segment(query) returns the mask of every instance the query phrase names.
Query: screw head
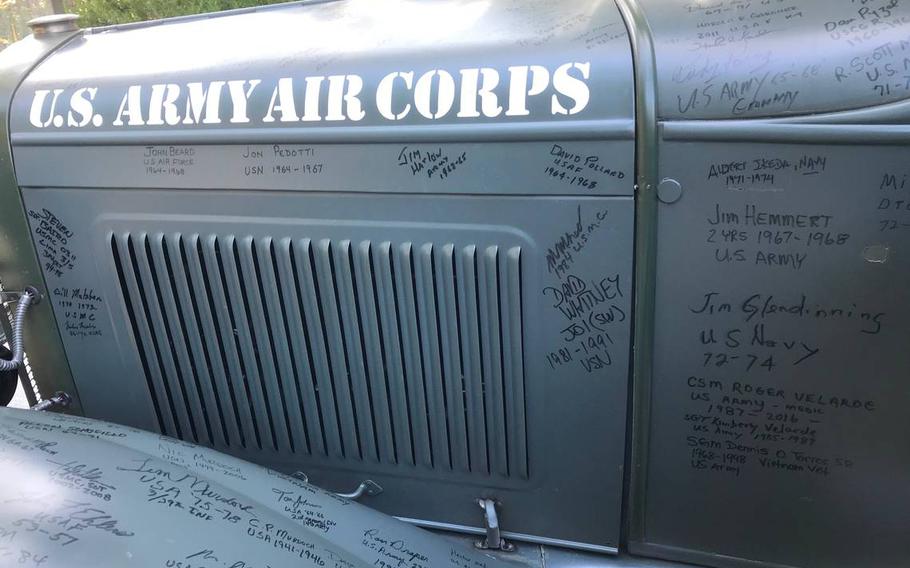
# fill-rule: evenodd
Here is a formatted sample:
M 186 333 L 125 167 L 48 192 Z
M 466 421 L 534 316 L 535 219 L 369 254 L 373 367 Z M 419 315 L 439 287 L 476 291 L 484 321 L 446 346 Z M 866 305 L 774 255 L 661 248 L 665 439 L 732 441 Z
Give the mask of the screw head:
M 680 199 L 682 191 L 681 184 L 673 178 L 665 178 L 658 184 L 657 191 L 658 199 L 662 202 L 668 204 L 673 203 Z

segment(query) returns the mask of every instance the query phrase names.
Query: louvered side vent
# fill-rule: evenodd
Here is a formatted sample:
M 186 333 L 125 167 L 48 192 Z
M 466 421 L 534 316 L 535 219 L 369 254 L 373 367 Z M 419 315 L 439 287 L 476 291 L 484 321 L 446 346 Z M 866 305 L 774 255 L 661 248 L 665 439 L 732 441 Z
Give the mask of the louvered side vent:
M 141 233 L 117 233 L 110 240 L 121 289 L 162 431 L 173 436 L 218 447 L 319 456 L 325 460 L 411 466 L 508 477 L 528 477 L 522 334 L 521 248 L 427 243 L 399 243 Z

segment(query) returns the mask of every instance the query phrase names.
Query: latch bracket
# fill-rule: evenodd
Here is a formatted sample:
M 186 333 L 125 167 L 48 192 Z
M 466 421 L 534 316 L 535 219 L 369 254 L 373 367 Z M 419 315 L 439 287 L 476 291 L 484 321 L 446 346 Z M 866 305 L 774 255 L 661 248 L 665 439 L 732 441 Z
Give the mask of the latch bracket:
M 484 512 L 484 522 L 486 530 L 486 535 L 483 540 L 479 540 L 474 543 L 476 548 L 486 550 L 499 550 L 505 552 L 512 552 L 516 549 L 514 544 L 505 540 L 502 535 L 496 507 L 502 505 L 493 499 L 485 498 L 483 499 L 478 499 L 477 503 Z
M 39 303 L 43 296 L 37 289 L 31 286 L 27 286 L 24 290 L 6 290 L 0 291 L 0 304 L 5 305 L 9 303 L 16 303 L 26 294 L 31 295 L 32 299 L 31 305 L 35 305 Z
M 374 496 L 382 493 L 383 489 L 374 481 L 367 479 L 360 483 L 358 487 L 353 492 L 347 493 L 336 493 L 336 495 L 353 500 L 357 500 L 365 495 L 370 496 Z
M 61 391 L 56 392 L 48 398 L 31 407 L 30 410 L 39 411 L 45 411 L 53 409 L 64 409 L 69 407 L 72 402 L 72 398 L 68 393 Z
M 349 493 L 334 493 L 338 496 L 353 500 L 358 500 L 365 495 L 368 496 L 374 496 L 383 492 L 383 488 L 373 480 L 367 479 L 360 483 L 356 489 Z M 306 483 L 309 483 L 308 475 L 302 471 L 295 471 L 292 476 Z

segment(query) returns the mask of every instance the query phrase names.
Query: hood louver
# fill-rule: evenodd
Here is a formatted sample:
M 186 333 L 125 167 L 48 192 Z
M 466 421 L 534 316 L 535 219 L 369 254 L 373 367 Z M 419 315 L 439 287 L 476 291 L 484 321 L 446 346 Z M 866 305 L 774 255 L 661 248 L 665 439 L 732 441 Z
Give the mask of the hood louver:
M 111 246 L 129 318 L 162 432 L 176 437 L 217 447 L 313 456 L 336 462 L 359 462 L 506 477 L 528 478 L 522 333 L 521 249 L 490 245 L 298 239 L 248 236 L 145 233 L 113 234 Z

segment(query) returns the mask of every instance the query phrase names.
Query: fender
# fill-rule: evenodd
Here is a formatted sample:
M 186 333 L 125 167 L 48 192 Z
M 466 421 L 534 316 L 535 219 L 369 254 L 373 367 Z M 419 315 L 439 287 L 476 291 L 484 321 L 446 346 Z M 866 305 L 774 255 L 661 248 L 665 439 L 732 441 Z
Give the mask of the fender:
M 0 415 L 0 553 L 3 565 L 18 563 L 46 568 L 102 566 L 189 568 L 276 568 L 284 566 L 330 568 L 498 568 L 506 566 L 493 557 L 436 536 L 304 482 L 209 449 L 162 436 L 91 419 L 2 408 Z

